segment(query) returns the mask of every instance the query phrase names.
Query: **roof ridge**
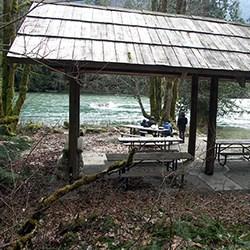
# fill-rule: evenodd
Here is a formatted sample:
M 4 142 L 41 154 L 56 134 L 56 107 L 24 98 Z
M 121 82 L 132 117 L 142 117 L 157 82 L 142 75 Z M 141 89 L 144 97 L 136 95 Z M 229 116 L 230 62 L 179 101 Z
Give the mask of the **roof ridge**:
M 55 5 L 59 5 L 77 7 L 87 8 L 98 9 L 106 10 L 123 12 L 134 13 L 158 16 L 164 16 L 171 17 L 188 19 L 193 20 L 197 20 L 210 22 L 215 23 L 224 23 L 232 25 L 241 26 L 250 28 L 249 24 L 230 21 L 227 21 L 223 19 L 214 18 L 210 17 L 206 17 L 191 15 L 176 14 L 160 12 L 147 10 L 138 10 L 125 8 L 108 6 L 91 5 L 73 2 L 69 0 L 62 1 L 60 0 L 32 0 L 32 2 L 39 3 L 41 3 L 41 5 L 50 4 Z

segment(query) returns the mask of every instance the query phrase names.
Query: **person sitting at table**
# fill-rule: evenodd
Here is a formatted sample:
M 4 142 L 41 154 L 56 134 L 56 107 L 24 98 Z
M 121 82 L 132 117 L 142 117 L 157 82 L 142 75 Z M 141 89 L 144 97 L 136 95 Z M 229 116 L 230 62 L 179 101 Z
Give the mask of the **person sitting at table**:
M 145 119 L 143 119 L 142 123 L 141 121 L 141 126 L 146 127 L 150 127 L 148 125 L 148 121 Z
M 173 130 L 172 125 L 168 119 L 165 123 L 164 121 L 163 127 L 164 129 L 163 136 L 167 137 L 168 136 L 172 136 L 172 132 Z
M 154 116 L 152 116 L 147 123 L 148 123 L 148 127 L 151 127 L 152 125 L 156 125 L 156 122 Z

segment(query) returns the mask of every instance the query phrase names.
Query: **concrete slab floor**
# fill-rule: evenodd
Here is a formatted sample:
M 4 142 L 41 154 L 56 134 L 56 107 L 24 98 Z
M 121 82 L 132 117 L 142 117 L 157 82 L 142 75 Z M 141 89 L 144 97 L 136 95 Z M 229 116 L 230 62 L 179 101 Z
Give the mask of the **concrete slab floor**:
M 200 160 L 196 160 L 190 164 L 186 172 L 185 179 L 185 183 L 195 187 L 199 190 L 221 191 L 240 190 L 250 190 L 250 162 L 246 161 L 229 161 L 227 166 L 222 166 L 216 163 L 215 168 L 214 175 L 210 176 L 204 174 L 204 161 Z M 151 163 L 149 164 L 140 164 L 132 169 L 123 176 L 134 177 L 143 177 L 147 181 L 153 180 L 154 177 L 160 185 L 160 179 L 168 174 L 165 167 Z M 111 163 L 107 163 L 107 159 L 105 154 L 103 153 L 83 152 L 82 156 L 84 161 L 84 166 L 82 172 L 84 174 L 91 174 L 99 172 L 104 170 Z

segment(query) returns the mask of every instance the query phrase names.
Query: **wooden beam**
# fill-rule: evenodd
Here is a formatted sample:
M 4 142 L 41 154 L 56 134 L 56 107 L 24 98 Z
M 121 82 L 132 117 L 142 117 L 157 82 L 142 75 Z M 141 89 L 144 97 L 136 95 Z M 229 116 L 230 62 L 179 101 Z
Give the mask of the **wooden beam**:
M 69 172 L 74 180 L 78 178 L 79 176 L 79 170 L 80 164 L 77 144 L 79 135 L 80 119 L 80 86 L 76 80 L 72 77 L 69 77 L 69 141 Z
M 189 68 L 178 66 L 180 67 L 175 67 L 160 65 L 145 65 L 133 64 L 105 62 L 83 61 L 77 61 L 79 65 L 79 72 L 89 73 L 108 74 L 113 74 L 136 75 L 144 75 L 153 76 L 155 75 L 164 76 L 167 74 L 180 75 L 184 73 L 188 73 L 188 75 L 198 74 L 201 77 L 209 78 L 214 76 L 218 76 L 221 80 L 223 78 L 227 80 L 236 80 L 240 78 L 244 78 L 249 81 L 250 79 L 250 71 L 240 71 L 212 69 Z M 40 64 L 54 71 L 59 70 L 63 70 L 64 68 L 76 63 L 76 61 L 69 60 L 61 60 L 53 59 L 49 60 L 32 58 L 21 58 L 8 56 L 8 60 L 13 63 L 28 64 Z
M 215 152 L 216 131 L 216 120 L 217 114 L 218 94 L 218 77 L 212 77 L 211 79 L 210 90 L 209 111 L 208 126 L 207 141 L 206 162 L 205 170 L 205 174 L 209 175 L 213 175 L 214 170 Z
M 190 117 L 189 136 L 188 148 L 188 152 L 194 157 L 195 156 L 196 140 L 197 122 L 197 115 L 198 97 L 198 91 L 199 79 L 198 75 L 193 75 L 192 78 L 191 100 Z

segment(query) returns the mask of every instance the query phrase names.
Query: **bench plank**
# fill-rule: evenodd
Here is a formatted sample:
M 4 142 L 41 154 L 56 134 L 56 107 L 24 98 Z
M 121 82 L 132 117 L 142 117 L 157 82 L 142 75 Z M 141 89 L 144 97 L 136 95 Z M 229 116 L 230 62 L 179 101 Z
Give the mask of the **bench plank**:
M 193 159 L 192 155 L 186 152 L 146 152 L 148 153 L 143 152 L 139 152 L 134 154 L 134 161 L 147 161 L 151 160 L 158 161 L 168 161 L 185 159 L 189 160 Z M 107 160 L 109 161 L 113 161 L 126 160 L 128 156 L 128 154 L 107 154 Z
M 228 156 L 242 156 L 247 160 L 249 161 L 250 159 L 250 152 L 249 151 L 245 152 L 221 152 L 220 155 L 224 157 L 224 159 L 222 163 L 220 159 L 219 160 L 219 164 L 223 166 L 226 165 L 228 158 Z M 235 159 L 237 158 L 234 158 L 231 160 Z

